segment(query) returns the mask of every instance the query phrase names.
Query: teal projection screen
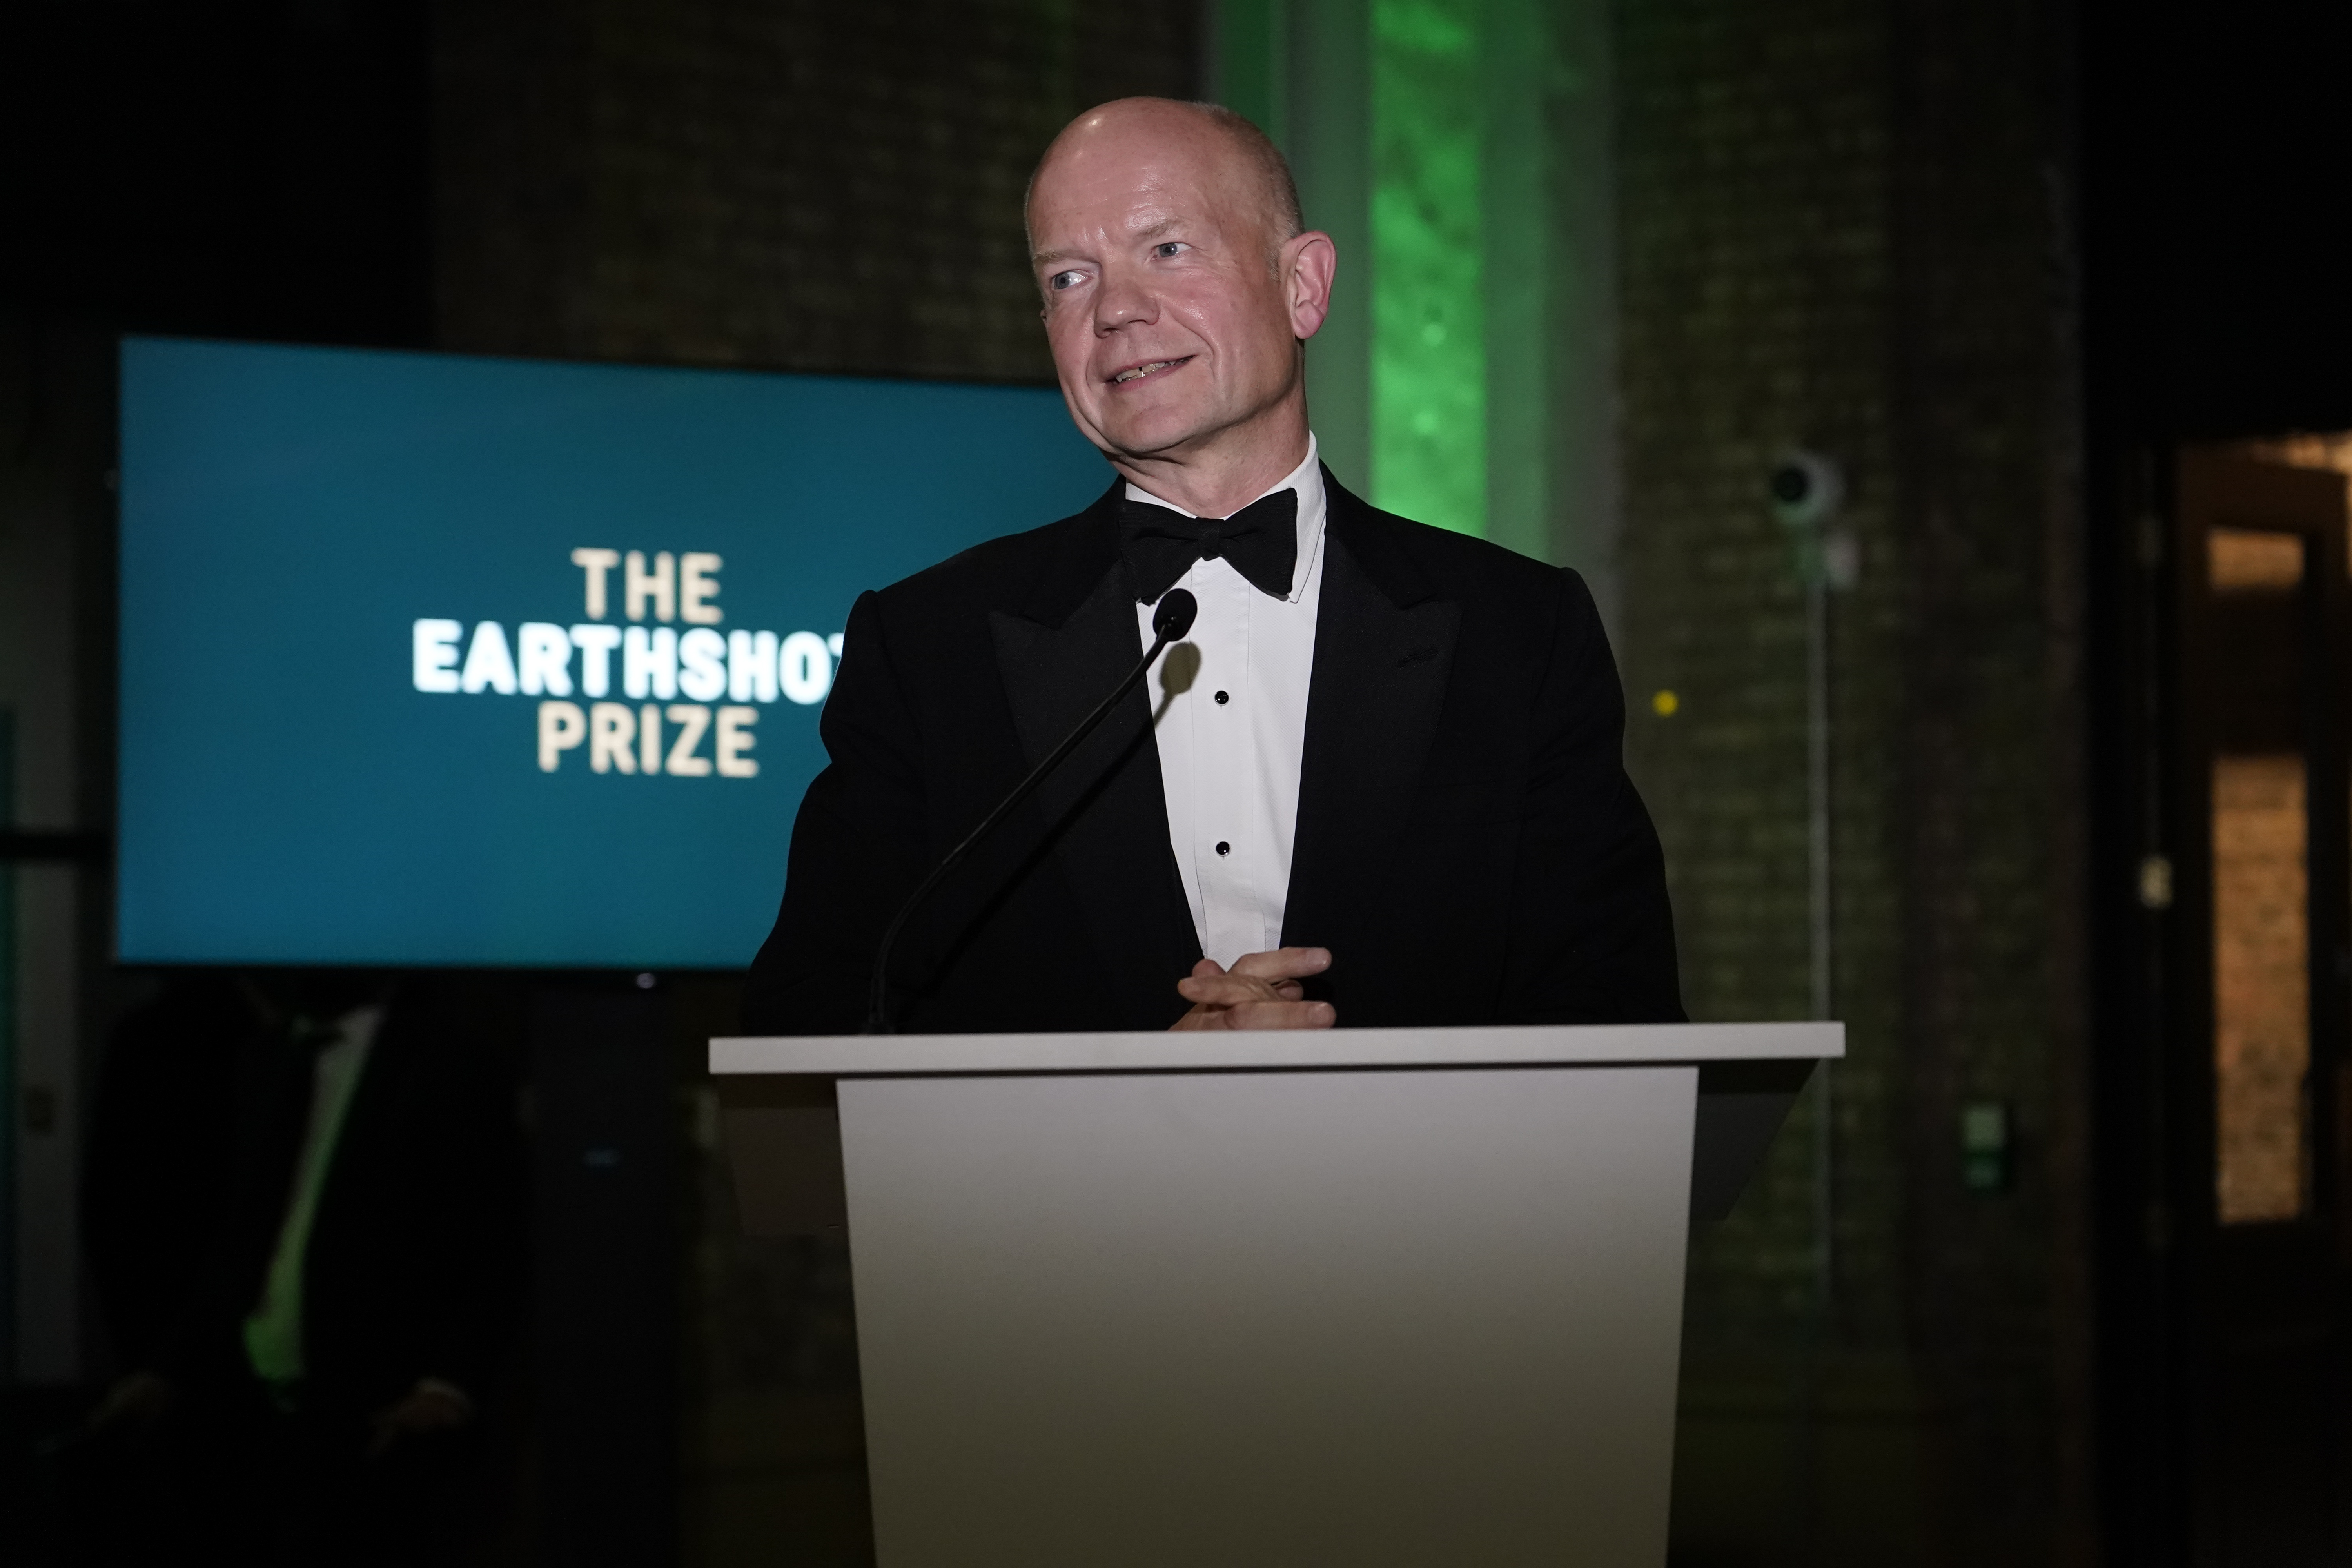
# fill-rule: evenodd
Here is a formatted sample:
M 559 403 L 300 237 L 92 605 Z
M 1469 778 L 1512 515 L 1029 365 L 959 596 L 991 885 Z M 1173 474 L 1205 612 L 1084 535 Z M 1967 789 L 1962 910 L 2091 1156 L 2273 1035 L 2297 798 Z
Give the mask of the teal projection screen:
M 1087 505 L 1110 477 L 1050 390 L 504 361 L 427 354 L 127 339 L 121 363 L 121 687 L 118 953 L 132 963 L 735 968 L 748 963 L 774 917 L 796 805 L 823 761 L 816 723 L 853 599 L 987 538 L 1043 524 Z

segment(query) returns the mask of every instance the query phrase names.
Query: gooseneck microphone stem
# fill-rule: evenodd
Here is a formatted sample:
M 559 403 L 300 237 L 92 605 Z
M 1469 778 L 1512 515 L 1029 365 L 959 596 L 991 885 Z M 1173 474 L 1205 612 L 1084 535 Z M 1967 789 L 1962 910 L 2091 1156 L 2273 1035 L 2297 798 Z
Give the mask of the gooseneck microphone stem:
M 1162 595 L 1153 616 L 1154 642 L 1141 659 L 1078 726 L 1031 771 L 996 807 L 943 858 L 898 909 L 880 938 L 871 977 L 868 1012 L 863 1034 L 891 1034 L 887 985 L 888 963 L 896 941 L 909 918 L 968 854 L 1017 808 L 1088 737 L 1144 678 L 1152 664 L 1170 645 L 1184 637 L 1198 612 L 1193 595 L 1178 587 Z

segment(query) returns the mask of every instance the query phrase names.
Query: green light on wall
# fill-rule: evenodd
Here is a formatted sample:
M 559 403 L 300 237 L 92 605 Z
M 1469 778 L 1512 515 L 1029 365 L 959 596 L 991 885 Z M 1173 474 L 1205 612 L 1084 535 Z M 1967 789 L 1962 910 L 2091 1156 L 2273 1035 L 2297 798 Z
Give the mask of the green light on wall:
M 1480 118 L 1483 0 L 1373 0 L 1370 8 L 1371 190 L 1370 195 L 1373 334 L 1371 352 L 1370 446 L 1372 499 L 1379 507 L 1438 526 L 1481 536 L 1487 531 L 1486 364 Z
M 1613 0 L 1208 0 L 1215 35 L 1212 89 L 1269 130 L 1293 159 L 1309 226 L 1332 233 L 1340 254 L 1332 314 L 1307 353 L 1316 431 L 1336 475 L 1385 508 L 1582 571 L 1611 614 L 1617 519 L 1613 127 L 1609 61 Z

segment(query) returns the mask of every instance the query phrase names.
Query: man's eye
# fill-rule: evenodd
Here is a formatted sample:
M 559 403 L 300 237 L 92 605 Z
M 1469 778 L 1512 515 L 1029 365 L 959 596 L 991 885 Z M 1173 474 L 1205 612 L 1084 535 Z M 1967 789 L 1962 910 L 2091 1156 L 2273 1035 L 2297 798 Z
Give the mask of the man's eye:
M 1188 247 L 1181 242 L 1162 242 L 1153 247 L 1153 255 L 1162 258 L 1172 258 L 1181 253 Z
M 1074 269 L 1055 274 L 1049 279 L 1049 288 L 1057 290 L 1066 289 L 1073 286 L 1079 280 L 1081 274 Z

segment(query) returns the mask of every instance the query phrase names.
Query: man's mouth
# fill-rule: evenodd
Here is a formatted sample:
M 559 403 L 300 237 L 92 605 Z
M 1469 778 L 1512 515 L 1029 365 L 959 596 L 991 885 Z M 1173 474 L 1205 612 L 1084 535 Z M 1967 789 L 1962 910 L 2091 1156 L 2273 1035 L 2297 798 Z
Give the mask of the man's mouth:
M 1127 384 L 1167 371 L 1189 363 L 1191 356 L 1148 362 L 1121 370 L 1109 378 L 1113 385 Z

